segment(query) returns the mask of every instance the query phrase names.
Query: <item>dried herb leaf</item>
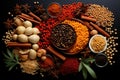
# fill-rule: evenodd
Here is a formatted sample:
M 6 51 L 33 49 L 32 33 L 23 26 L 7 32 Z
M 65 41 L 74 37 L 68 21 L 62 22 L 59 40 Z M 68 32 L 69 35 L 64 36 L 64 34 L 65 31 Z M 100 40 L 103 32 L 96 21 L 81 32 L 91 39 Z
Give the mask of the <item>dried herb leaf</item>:
M 88 65 L 84 63 L 83 62 L 83 66 L 87 69 L 88 73 L 94 78 L 97 78 L 95 73 L 92 68 Z
M 86 80 L 87 78 L 87 71 L 85 67 L 84 66 L 82 70 L 83 78 Z

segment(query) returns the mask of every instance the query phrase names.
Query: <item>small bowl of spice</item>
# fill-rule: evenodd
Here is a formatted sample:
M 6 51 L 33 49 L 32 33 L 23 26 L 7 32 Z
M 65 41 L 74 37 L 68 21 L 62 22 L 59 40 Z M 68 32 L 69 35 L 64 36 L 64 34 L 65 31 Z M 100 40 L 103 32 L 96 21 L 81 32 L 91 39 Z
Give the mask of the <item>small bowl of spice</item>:
M 59 15 L 60 15 L 62 11 L 62 7 L 59 3 L 55 2 L 53 2 L 49 4 L 47 8 L 47 11 L 48 15 L 54 18 L 55 18 Z
M 103 53 L 98 53 L 95 57 L 95 65 L 98 67 L 102 67 L 100 68 L 107 66 L 108 62 L 108 60 L 107 56 Z
M 70 49 L 75 42 L 76 40 L 76 33 L 72 27 L 73 26 L 71 26 L 67 24 L 59 24 L 57 25 L 53 28 L 51 33 L 50 40 L 53 46 L 60 50 L 66 50 Z
M 89 46 L 90 50 L 94 53 L 100 53 L 106 50 L 107 46 L 107 42 L 106 37 L 102 36 L 104 35 L 97 34 L 93 36 L 92 36 L 89 42 Z

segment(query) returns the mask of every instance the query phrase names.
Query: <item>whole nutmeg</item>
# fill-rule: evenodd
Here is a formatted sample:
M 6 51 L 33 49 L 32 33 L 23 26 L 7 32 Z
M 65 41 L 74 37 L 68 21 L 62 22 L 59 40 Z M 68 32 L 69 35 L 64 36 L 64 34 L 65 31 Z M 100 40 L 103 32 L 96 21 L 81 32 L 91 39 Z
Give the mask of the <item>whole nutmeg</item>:
M 36 59 L 37 55 L 37 53 L 34 49 L 30 49 L 29 54 L 29 58 L 32 59 Z
M 98 34 L 98 31 L 97 30 L 93 30 L 89 33 L 92 35 Z
M 33 30 L 32 27 L 28 27 L 25 29 L 25 33 L 23 34 L 28 35 L 29 35 L 33 34 Z
M 37 44 L 33 44 L 32 47 L 34 50 L 38 50 L 39 49 L 39 45 Z
M 18 36 L 17 34 L 14 34 L 12 37 L 13 40 L 16 41 Z
M 22 26 L 23 24 L 22 20 L 16 17 L 14 17 L 14 21 L 17 26 Z
M 29 42 L 34 43 L 38 43 L 40 39 L 40 37 L 38 35 L 34 34 L 32 36 L 31 34 L 28 38 Z
M 33 34 L 39 34 L 40 33 L 39 29 L 34 27 L 33 30 Z
M 19 34 L 23 34 L 25 31 L 25 27 L 23 26 L 18 26 L 16 29 L 16 33 Z
M 18 41 L 20 42 L 24 42 L 22 43 L 27 42 L 28 42 L 28 36 L 24 35 L 26 34 L 21 34 L 19 35 L 18 36 Z
M 46 56 L 42 56 L 41 59 L 43 61 L 45 61 L 47 57 Z
M 32 23 L 31 22 L 26 20 L 26 21 L 23 22 L 23 25 L 27 28 L 28 27 L 32 27 Z

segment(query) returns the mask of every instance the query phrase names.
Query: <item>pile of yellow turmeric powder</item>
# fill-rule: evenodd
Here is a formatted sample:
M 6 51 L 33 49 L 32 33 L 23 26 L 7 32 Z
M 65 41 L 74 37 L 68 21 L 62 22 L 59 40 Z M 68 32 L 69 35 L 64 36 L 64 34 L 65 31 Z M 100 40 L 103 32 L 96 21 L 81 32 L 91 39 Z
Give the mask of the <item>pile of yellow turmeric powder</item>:
M 71 25 L 74 29 L 76 33 L 77 36 L 75 44 L 71 47 L 71 49 L 66 52 L 73 54 L 77 53 L 82 50 L 84 49 L 84 48 L 87 44 L 89 40 L 89 35 L 88 28 L 84 25 L 83 25 L 79 22 L 75 20 L 64 20 L 62 23 Z

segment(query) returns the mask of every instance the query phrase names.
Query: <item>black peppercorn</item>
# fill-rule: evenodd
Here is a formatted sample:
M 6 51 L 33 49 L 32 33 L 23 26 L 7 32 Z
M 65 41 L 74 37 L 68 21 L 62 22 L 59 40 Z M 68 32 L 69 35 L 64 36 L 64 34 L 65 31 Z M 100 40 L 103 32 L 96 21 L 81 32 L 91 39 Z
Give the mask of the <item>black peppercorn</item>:
M 51 38 L 50 36 L 51 40 L 50 38 L 52 44 L 59 49 L 64 50 L 66 50 L 70 48 L 74 43 L 76 39 L 76 34 L 74 30 L 70 25 L 66 24 L 59 24 L 57 25 L 53 28 L 51 34 Z

